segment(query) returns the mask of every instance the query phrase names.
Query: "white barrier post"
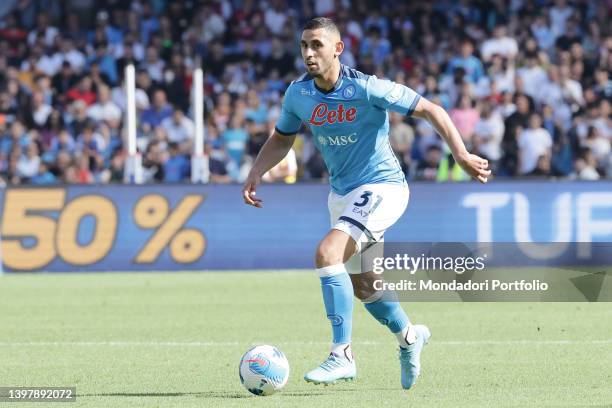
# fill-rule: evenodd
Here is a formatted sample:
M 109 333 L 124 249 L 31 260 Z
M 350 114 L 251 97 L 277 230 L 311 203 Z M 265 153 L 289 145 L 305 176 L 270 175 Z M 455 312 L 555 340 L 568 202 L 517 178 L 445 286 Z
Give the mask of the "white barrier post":
M 208 158 L 204 154 L 204 113 L 203 106 L 204 102 L 203 81 L 203 71 L 201 67 L 197 67 L 194 72 L 192 91 L 193 107 L 195 131 L 194 138 L 194 149 L 191 162 L 192 168 L 191 175 L 192 183 L 207 183 L 209 178 Z
M 143 182 L 142 159 L 140 154 L 137 149 L 137 122 L 136 115 L 135 86 L 135 69 L 134 65 L 130 64 L 125 67 L 125 81 L 124 81 L 126 93 L 126 118 L 125 122 L 126 130 L 125 135 L 127 139 L 128 155 L 125 163 L 124 172 L 124 183 L 131 183 L 140 184 Z

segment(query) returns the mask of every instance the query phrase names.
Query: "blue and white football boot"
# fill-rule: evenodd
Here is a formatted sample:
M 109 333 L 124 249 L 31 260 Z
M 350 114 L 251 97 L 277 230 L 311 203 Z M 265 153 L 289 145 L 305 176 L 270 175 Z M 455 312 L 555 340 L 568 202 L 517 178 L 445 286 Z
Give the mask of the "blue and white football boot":
M 354 359 L 350 359 L 344 356 L 341 356 L 331 352 L 328 358 L 316 368 L 308 372 L 304 377 L 305 381 L 317 384 L 323 384 L 327 385 L 336 383 L 338 381 L 353 381 L 356 377 L 356 365 Z
M 420 355 L 425 345 L 431 336 L 429 329 L 423 325 L 415 325 L 414 329 L 416 333 L 416 340 L 406 348 L 400 347 L 399 353 L 399 357 L 401 369 L 401 384 L 404 389 L 409 389 L 415 384 L 420 372 Z

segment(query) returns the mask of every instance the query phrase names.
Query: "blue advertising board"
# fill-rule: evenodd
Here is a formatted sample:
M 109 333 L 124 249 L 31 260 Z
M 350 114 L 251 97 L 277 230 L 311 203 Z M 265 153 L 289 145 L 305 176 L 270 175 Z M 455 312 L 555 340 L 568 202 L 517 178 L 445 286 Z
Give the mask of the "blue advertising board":
M 0 213 L 3 268 L 8 271 L 125 271 L 312 268 L 315 247 L 330 227 L 326 203 L 329 187 L 322 184 L 262 185 L 257 195 L 264 200 L 264 208 L 258 209 L 243 205 L 240 185 L 169 185 L 74 186 L 38 188 L 10 188 L 0 192 Z M 612 242 L 612 181 L 590 182 L 515 181 L 480 185 L 476 183 L 412 183 L 410 202 L 404 216 L 385 235 L 386 241 L 443 242 Z

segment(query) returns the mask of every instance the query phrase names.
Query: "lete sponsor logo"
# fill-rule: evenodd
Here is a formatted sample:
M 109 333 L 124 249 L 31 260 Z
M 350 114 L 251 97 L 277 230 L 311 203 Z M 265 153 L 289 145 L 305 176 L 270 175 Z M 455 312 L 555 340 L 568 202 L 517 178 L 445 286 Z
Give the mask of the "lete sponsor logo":
M 357 110 L 354 106 L 345 110 L 344 106 L 343 104 L 339 104 L 337 109 L 330 109 L 326 103 L 319 103 L 314 109 L 308 122 L 309 123 L 316 126 L 321 126 L 325 124 L 329 124 L 347 122 L 353 122 L 356 118 Z

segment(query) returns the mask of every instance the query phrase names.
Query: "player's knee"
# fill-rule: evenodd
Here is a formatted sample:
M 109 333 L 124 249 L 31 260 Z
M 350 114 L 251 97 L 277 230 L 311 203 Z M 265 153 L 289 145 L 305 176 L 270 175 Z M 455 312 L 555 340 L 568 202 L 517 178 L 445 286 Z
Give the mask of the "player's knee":
M 353 289 L 355 297 L 363 301 L 371 297 L 371 296 L 376 292 L 368 288 L 361 286 L 359 287 L 354 287 Z
M 315 262 L 317 267 L 323 267 L 343 263 L 342 258 L 342 251 L 338 250 L 336 247 L 326 240 L 323 240 L 318 246 L 316 252 L 315 258 Z
M 353 284 L 353 290 L 355 297 L 363 301 L 371 298 L 377 292 L 374 288 L 373 282 L 362 274 L 360 275 L 351 275 L 351 279 Z

